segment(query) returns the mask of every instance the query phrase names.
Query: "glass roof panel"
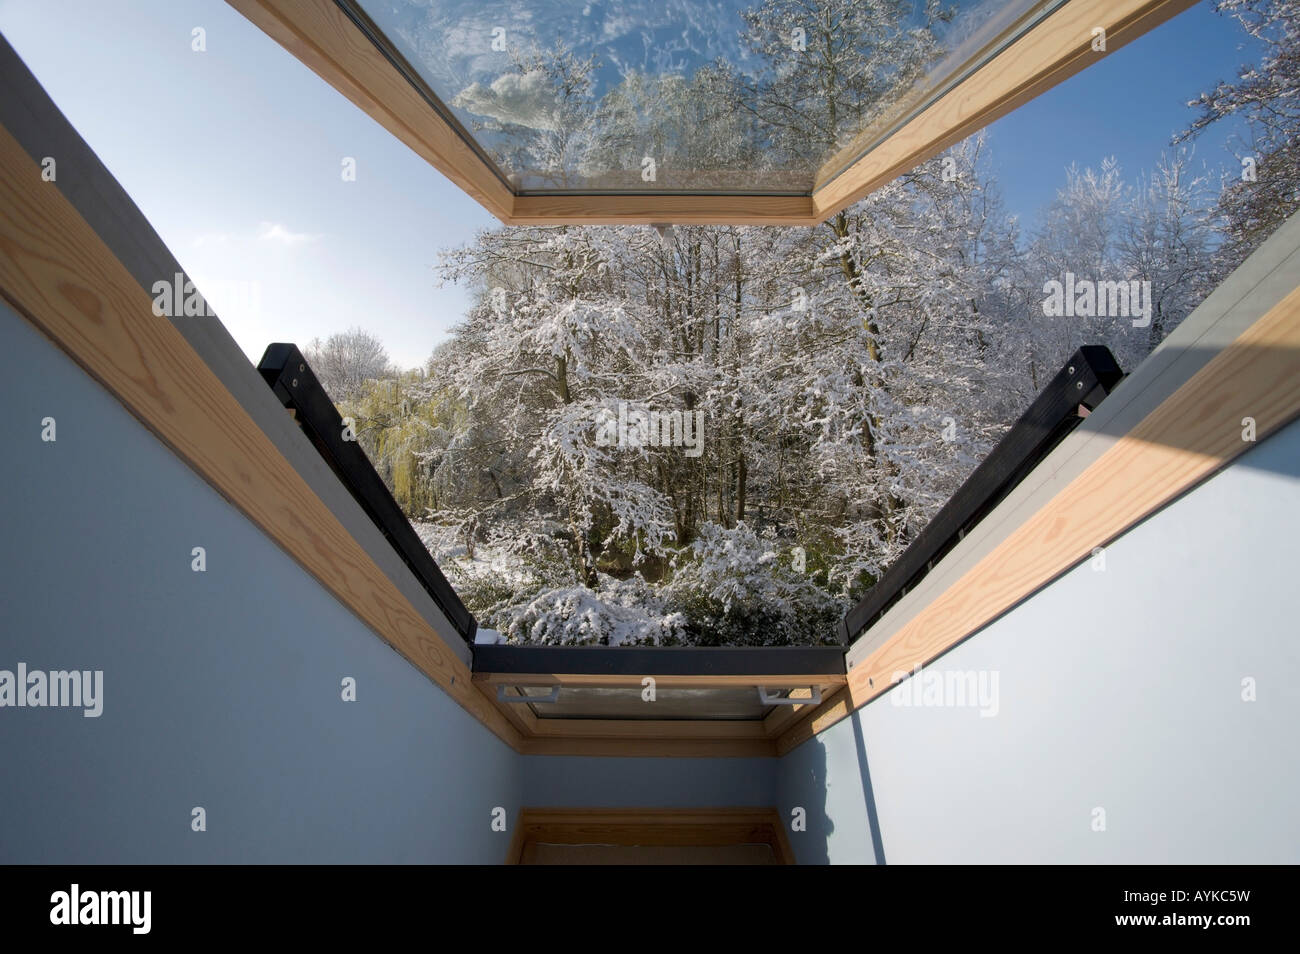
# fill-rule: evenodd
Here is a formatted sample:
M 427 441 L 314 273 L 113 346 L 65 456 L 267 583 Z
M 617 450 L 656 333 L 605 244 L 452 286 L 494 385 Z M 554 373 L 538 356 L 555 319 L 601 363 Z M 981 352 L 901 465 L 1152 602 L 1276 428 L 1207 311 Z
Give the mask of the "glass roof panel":
M 516 193 L 688 193 L 807 194 L 842 170 L 1065 0 L 585 0 L 337 0 L 395 62 L 405 61 L 409 77 L 440 102 L 443 111 Z

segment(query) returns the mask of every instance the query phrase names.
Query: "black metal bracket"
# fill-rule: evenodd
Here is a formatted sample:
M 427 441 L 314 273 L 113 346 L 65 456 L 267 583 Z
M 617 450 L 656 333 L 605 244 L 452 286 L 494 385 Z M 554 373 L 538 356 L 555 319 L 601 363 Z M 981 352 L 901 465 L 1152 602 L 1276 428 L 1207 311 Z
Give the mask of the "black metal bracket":
M 1098 404 L 1125 376 L 1109 350 L 1102 346 L 1085 346 L 1076 351 L 1015 424 L 896 561 L 841 622 L 839 638 L 845 646 L 873 624 L 914 586 L 978 523 L 996 507 Z
M 460 635 L 472 646 L 477 630 L 477 620 L 459 598 L 410 524 L 357 441 L 344 439 L 344 421 L 298 348 L 290 343 L 275 343 L 268 346 L 257 369 L 284 406 L 294 412 L 296 421 L 324 460 L 406 564 Z

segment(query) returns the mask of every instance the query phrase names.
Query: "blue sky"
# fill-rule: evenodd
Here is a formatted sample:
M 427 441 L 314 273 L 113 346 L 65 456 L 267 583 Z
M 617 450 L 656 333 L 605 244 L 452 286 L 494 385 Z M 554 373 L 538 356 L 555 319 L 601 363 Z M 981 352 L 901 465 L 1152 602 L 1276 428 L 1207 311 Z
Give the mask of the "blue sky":
M 271 340 L 307 341 L 357 324 L 379 335 L 399 365 L 419 365 L 466 310 L 471 290 L 437 283 L 438 249 L 463 244 L 494 218 L 231 8 L 218 0 L 0 0 L 0 30 L 148 218 L 254 362 Z M 1086 166 L 1114 154 L 1129 177 L 1151 166 L 1192 114 L 1184 102 L 1255 58 L 1237 27 L 1205 1 L 995 124 L 989 132 L 993 165 L 1009 207 L 1029 224 L 1063 181 L 1063 170 L 1073 161 Z M 1196 153 L 1213 167 L 1238 164 L 1225 148 L 1226 128 L 1203 136 Z M 342 181 L 342 158 L 356 158 L 357 181 Z M 206 53 L 191 50 L 191 29 L 206 30 Z M 256 287 L 252 300 L 227 289 Z

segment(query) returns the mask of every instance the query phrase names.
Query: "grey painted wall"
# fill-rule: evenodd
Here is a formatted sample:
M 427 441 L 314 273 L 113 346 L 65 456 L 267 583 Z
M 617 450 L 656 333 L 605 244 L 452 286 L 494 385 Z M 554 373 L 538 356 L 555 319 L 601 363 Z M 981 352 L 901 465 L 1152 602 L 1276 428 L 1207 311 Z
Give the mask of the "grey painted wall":
M 801 862 L 872 860 L 870 805 L 875 807 L 886 862 L 1300 863 L 1300 816 L 1294 808 L 1300 781 L 1300 625 L 1300 588 L 1296 581 L 1296 541 L 1300 539 L 1300 422 L 1296 422 L 1105 549 L 1105 570 L 1084 563 L 931 665 L 931 672 L 998 672 L 997 714 L 982 718 L 978 707 L 895 706 L 895 690 L 783 758 L 777 788 L 782 809 L 825 801 L 824 815 L 809 809 L 809 836 L 791 835 Z M 1243 701 L 1243 679 L 1256 679 L 1257 702 Z M 1095 809 L 1104 809 L 1105 831 L 1094 831 Z
M 73 709 L 0 707 L 0 862 L 500 862 L 510 836 L 490 831 L 491 809 L 501 805 L 513 820 L 521 799 L 518 757 L 377 637 L 33 328 L 0 305 L 0 444 L 4 449 L 0 519 L 0 668 L 104 670 L 103 713 L 95 719 Z M 343 703 L 339 684 L 346 675 L 357 679 L 357 702 Z M 207 832 L 191 832 L 191 808 L 206 808 Z M 41 419 L 56 418 L 57 442 L 41 442 Z M 207 572 L 191 571 L 193 546 L 206 547 Z

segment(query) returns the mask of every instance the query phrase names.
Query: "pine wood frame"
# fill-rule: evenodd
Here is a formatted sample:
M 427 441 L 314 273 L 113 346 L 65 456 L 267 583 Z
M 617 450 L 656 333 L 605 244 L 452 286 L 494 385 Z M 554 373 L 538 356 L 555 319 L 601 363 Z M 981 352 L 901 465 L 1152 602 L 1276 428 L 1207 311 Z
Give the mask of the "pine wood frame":
M 506 225 L 616 224 L 817 225 L 889 181 L 1107 55 L 1193 4 L 1194 0 L 1072 0 L 1035 25 L 873 147 L 870 130 L 822 167 L 810 194 L 796 196 L 644 194 L 620 195 L 517 195 L 441 115 L 417 91 L 332 0 L 226 0 L 233 7 L 435 167 Z M 1094 51 L 1092 30 L 1105 29 L 1105 51 Z M 845 167 L 846 158 L 860 156 Z

